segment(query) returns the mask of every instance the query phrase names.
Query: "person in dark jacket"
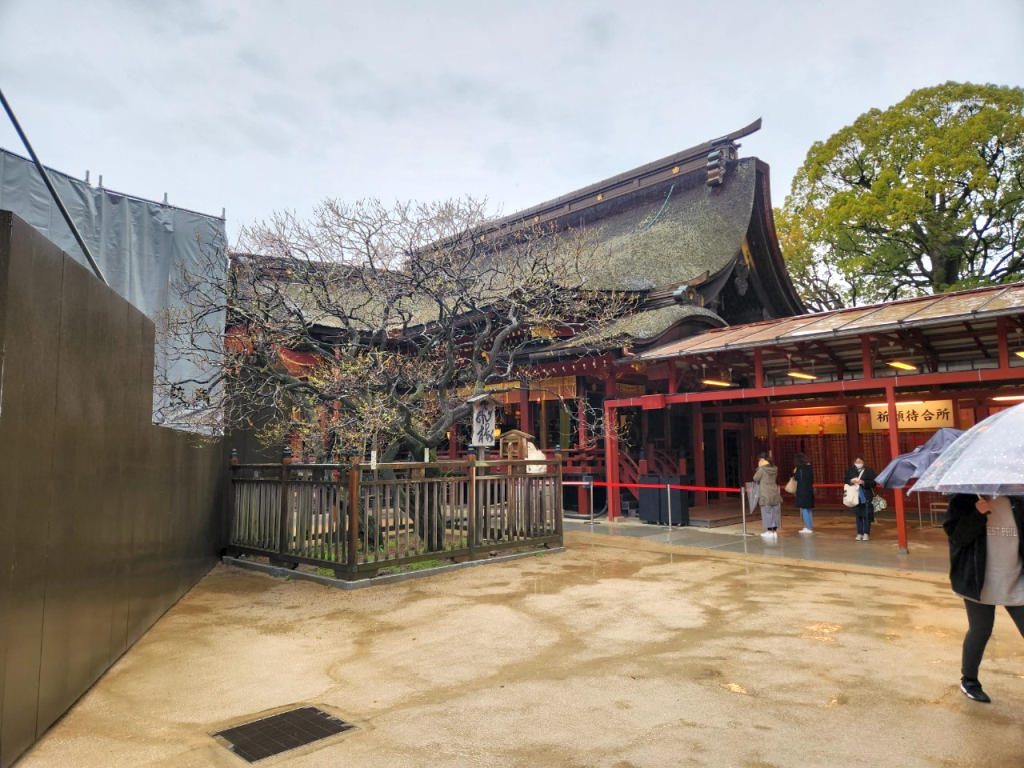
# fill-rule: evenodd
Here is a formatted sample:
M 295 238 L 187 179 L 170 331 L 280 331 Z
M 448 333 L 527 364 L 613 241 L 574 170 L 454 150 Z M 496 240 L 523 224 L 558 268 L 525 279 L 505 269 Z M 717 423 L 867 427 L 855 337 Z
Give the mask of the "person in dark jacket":
M 964 599 L 968 620 L 968 629 L 963 643 L 961 690 L 969 699 L 986 703 L 991 701 L 978 680 L 978 672 L 985 648 L 992 632 L 996 604 L 1004 606 L 1024 637 L 1024 535 L 1024 497 L 997 497 L 988 502 L 976 495 L 958 494 L 951 498 L 943 524 L 950 546 L 950 578 L 953 591 Z
M 863 455 L 859 454 L 855 456 L 854 463 L 846 472 L 844 481 L 846 485 L 855 485 L 859 487 L 860 497 L 860 503 L 854 508 L 857 524 L 857 532 L 856 541 L 869 541 L 870 527 L 873 516 L 873 509 L 872 502 L 874 495 L 873 490 L 876 486 L 876 472 L 865 464 Z
M 813 522 L 814 494 L 813 485 L 814 479 L 813 470 L 804 453 L 797 453 L 795 457 L 795 468 L 793 477 L 796 481 L 795 503 L 800 510 L 805 527 L 798 532 L 804 534 L 813 534 Z

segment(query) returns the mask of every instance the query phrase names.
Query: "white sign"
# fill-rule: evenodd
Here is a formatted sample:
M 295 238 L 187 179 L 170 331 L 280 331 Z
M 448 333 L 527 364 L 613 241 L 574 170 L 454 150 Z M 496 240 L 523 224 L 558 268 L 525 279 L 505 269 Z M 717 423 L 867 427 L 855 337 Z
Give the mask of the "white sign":
M 953 411 L 953 404 L 951 400 L 941 400 L 896 405 L 897 420 L 897 429 L 935 429 L 954 426 Z M 889 429 L 889 417 L 888 406 L 870 406 L 871 428 L 875 430 Z
M 492 447 L 495 443 L 496 411 L 494 400 L 486 399 L 473 404 L 473 429 L 471 447 Z

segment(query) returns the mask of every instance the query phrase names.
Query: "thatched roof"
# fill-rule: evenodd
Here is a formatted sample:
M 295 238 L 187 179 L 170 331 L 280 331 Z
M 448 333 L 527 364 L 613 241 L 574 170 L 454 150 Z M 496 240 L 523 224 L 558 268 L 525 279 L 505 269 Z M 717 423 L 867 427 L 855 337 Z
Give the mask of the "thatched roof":
M 710 188 L 703 182 L 707 174 L 699 171 L 673 181 L 664 182 L 640 195 L 591 207 L 577 215 L 561 219 L 560 224 L 597 229 L 599 269 L 587 286 L 595 289 L 640 291 L 685 283 L 706 272 L 713 276 L 732 266 L 739 254 L 752 217 L 756 179 L 756 159 L 750 158 L 736 161 L 727 171 L 725 184 Z
M 725 322 L 713 311 L 695 305 L 677 304 L 659 308 L 639 311 L 580 334 L 564 342 L 554 345 L 540 354 L 544 355 L 584 351 L 600 351 L 625 346 L 635 346 L 653 342 L 675 326 L 686 321 L 696 322 L 700 328 L 725 326 Z

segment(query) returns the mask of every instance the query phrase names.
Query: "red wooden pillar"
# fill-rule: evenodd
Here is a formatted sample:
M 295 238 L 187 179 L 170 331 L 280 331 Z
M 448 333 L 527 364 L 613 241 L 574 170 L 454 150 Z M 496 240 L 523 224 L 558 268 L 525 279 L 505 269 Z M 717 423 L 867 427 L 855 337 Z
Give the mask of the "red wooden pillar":
M 886 391 L 888 410 L 890 449 L 892 457 L 899 455 L 897 408 L 895 398 L 895 386 L 891 383 L 886 386 Z M 904 554 L 908 553 L 908 544 L 903 493 L 902 489 L 894 490 L 895 500 L 899 552 Z
M 650 474 L 650 466 L 651 462 L 649 458 L 650 445 L 649 426 L 649 412 L 645 409 L 641 411 L 641 440 L 640 442 L 642 459 L 638 462 L 640 474 Z
M 619 459 L 619 445 L 617 433 L 617 410 L 609 405 L 608 401 L 615 398 L 617 389 L 615 376 L 609 372 L 604 380 L 605 452 L 606 474 L 605 479 L 607 483 L 615 484 L 619 483 L 618 463 Z M 619 489 L 614 487 L 607 487 L 608 520 L 611 521 L 621 515 L 621 503 Z
M 619 448 L 618 443 L 616 422 L 617 416 L 617 410 L 606 401 L 604 406 L 605 428 L 606 480 L 610 485 L 607 489 L 608 520 L 613 521 L 620 516 L 620 492 L 616 486 L 619 481 L 618 472 Z
M 846 418 L 847 442 L 847 448 L 848 452 L 847 465 L 852 464 L 853 458 L 860 452 L 859 437 L 859 416 L 853 405 L 848 407 Z
M 586 453 L 589 437 L 587 426 L 586 409 L 587 402 L 586 397 L 586 387 L 584 383 L 578 402 L 578 447 L 581 460 L 581 468 L 585 468 L 586 464 L 582 460 Z M 590 511 L 590 491 L 581 486 L 577 486 L 578 501 L 577 506 L 578 513 L 582 515 L 588 515 Z
M 724 413 L 720 410 L 717 416 L 716 426 L 717 440 L 717 446 L 716 457 L 718 469 L 717 473 L 718 483 L 720 487 L 725 486 L 725 458 L 724 435 L 724 427 L 723 420 L 725 417 Z M 719 493 L 718 500 L 720 501 L 725 498 Z
M 696 402 L 692 407 L 692 440 L 694 484 L 698 486 L 706 486 L 706 481 L 704 454 L 704 430 L 702 405 Z M 695 506 L 706 506 L 708 502 L 707 492 L 696 492 L 695 497 Z

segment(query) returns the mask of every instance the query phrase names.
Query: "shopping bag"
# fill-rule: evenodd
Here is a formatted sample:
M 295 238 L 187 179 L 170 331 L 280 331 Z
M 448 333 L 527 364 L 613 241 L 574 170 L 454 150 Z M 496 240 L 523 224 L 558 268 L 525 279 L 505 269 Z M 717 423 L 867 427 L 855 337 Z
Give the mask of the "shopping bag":
M 846 484 L 844 487 L 843 499 L 843 503 L 847 508 L 852 508 L 860 505 L 860 487 L 857 485 Z

